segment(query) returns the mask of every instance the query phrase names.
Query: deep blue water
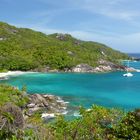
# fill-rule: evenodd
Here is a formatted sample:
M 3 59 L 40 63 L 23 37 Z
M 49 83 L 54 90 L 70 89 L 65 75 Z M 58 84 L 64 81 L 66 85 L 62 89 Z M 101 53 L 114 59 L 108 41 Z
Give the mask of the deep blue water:
M 140 69 L 140 61 L 129 61 L 129 66 L 137 69 Z M 125 61 L 122 63 L 126 66 L 128 66 L 128 61 Z
M 140 107 L 140 73 L 134 73 L 134 77 L 124 77 L 122 76 L 124 72 L 111 72 L 113 73 L 95 74 L 85 74 L 63 73 L 35 73 L 22 75 L 15 77 L 11 77 L 10 79 L 3 81 L 0 82 L 4 83 L 8 83 L 12 85 L 17 86 L 20 88 L 24 85 L 26 85 L 28 90 L 28 93 L 48 93 L 56 95 L 62 96 L 65 100 L 70 102 L 70 105 L 82 105 L 86 107 L 90 107 L 92 104 L 96 104 L 101 105 L 108 107 L 113 107 L 122 108 L 128 110 L 129 110 Z M 140 62 L 131 62 L 131 65 L 135 66 L 140 69 Z
M 140 58 L 140 53 L 129 53 L 128 55 L 132 57 Z

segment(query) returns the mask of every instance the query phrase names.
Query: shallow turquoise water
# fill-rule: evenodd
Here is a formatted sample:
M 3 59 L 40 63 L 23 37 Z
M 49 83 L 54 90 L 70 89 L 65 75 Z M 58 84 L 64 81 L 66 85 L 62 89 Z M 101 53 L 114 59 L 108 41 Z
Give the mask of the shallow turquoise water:
M 0 82 L 4 83 L 8 83 L 12 85 L 17 86 L 20 88 L 24 85 L 26 85 L 28 90 L 28 93 L 48 93 L 57 95 L 62 96 L 65 100 L 70 102 L 71 105 L 82 105 L 86 107 L 90 107 L 93 104 L 104 105 L 102 106 L 113 107 L 122 108 L 128 110 L 140 107 L 140 73 L 134 73 L 134 77 L 124 77 L 122 76 L 124 72 L 112 72 L 114 73 L 96 74 L 85 74 L 63 73 L 46 73 L 48 74 L 40 73 L 35 73 L 22 75 L 15 77 L 11 77 L 10 79 L 3 81 Z M 140 66 L 138 62 L 136 67 Z

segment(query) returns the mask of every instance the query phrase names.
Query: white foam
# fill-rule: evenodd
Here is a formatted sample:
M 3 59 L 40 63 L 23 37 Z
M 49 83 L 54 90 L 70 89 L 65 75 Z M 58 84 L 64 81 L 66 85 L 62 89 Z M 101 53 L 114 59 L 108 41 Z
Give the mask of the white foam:
M 69 102 L 64 102 L 65 104 L 69 104 Z
M 66 115 L 68 112 L 69 111 L 65 111 L 61 113 L 62 115 Z
M 74 115 L 76 117 L 80 117 L 83 116 L 78 113 L 80 112 L 74 112 L 73 116 Z
M 140 72 L 140 69 L 137 69 L 136 72 Z

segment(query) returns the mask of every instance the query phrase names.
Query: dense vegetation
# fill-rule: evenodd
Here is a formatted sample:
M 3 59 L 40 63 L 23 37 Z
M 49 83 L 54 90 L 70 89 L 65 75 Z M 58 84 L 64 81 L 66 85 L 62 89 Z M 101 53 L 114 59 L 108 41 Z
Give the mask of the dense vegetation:
M 41 113 L 37 112 L 32 116 L 26 120 L 23 117 L 23 112 L 27 102 L 28 102 L 28 97 L 25 93 L 25 91 L 20 91 L 14 88 L 7 85 L 0 85 L 0 94 L 2 99 L 0 101 L 0 140 L 139 140 L 140 138 L 140 110 L 134 110 L 136 111 L 126 113 L 120 110 L 116 109 L 111 109 L 93 105 L 89 111 L 81 107 L 80 111 L 81 117 L 70 121 L 65 120 L 63 116 L 58 117 L 55 122 L 51 123 L 46 123 L 40 118 L 40 114 Z
M 99 59 L 103 59 L 115 62 L 120 59 L 124 59 L 128 58 L 128 56 L 124 54 L 114 50 L 102 44 L 94 42 L 88 42 L 79 40 L 74 38 L 70 35 L 66 34 L 58 34 L 46 35 L 40 32 L 37 32 L 30 29 L 22 28 L 17 28 L 15 27 L 2 22 L 0 22 L 0 68 L 1 70 L 5 69 L 10 70 L 29 70 L 37 68 L 37 69 L 41 69 L 45 67 L 49 67 L 52 69 L 60 69 L 69 68 L 78 64 L 83 63 L 90 64 L 88 65 L 94 66 L 98 65 L 98 61 Z

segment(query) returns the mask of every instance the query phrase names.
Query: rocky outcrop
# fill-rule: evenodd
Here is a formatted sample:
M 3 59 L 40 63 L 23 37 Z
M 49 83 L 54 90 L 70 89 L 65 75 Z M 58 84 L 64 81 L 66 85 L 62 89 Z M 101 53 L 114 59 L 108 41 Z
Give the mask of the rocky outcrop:
M 60 97 L 52 95 L 44 94 L 32 94 L 30 95 L 29 96 L 29 101 L 27 105 L 26 104 L 26 108 L 27 108 L 25 113 L 25 117 L 29 117 L 33 115 L 35 112 L 40 110 L 43 114 L 44 112 L 51 113 L 64 114 L 65 111 L 66 113 L 67 106 L 67 102 L 64 102 Z
M 124 67 L 119 66 L 115 65 L 114 66 L 111 62 L 111 65 L 101 65 L 101 64 L 97 67 L 95 67 L 95 68 L 86 64 L 80 64 L 75 67 L 72 68 L 71 72 L 79 72 L 83 73 L 85 73 L 83 72 L 88 73 L 86 72 L 91 73 L 106 72 L 120 70 L 124 70 Z
M 77 66 L 72 68 L 71 71 L 74 72 L 94 72 L 94 68 L 90 66 L 87 64 L 81 64 L 77 65 Z
M 101 65 L 99 66 L 95 68 L 94 67 L 94 72 L 106 72 L 113 71 L 111 66 L 107 66 Z
M 66 34 L 57 34 L 56 38 L 62 41 L 65 41 L 67 36 Z
M 102 70 L 109 71 L 121 71 L 125 70 L 125 66 L 117 64 L 115 64 L 109 61 L 103 60 L 102 59 L 98 61 L 99 65 L 99 67 L 102 67 L 104 69 Z
M 70 68 L 64 68 L 63 70 L 53 69 L 49 68 L 51 67 L 40 68 L 42 69 L 35 69 L 31 71 L 38 72 L 48 72 L 52 73 L 63 72 L 69 72 L 84 73 L 97 73 L 104 72 L 119 71 L 126 71 L 133 72 L 138 71 L 138 70 L 131 67 L 127 67 L 122 65 L 116 64 L 112 62 L 105 60 L 102 59 L 98 61 L 98 65 L 97 67 L 93 67 L 87 64 L 81 63 L 83 64 L 79 64 L 74 67 Z M 70 51 L 66 52 L 70 55 L 74 55 L 74 53 Z
M 75 72 L 79 73 L 77 72 L 86 73 L 93 73 L 104 72 L 119 71 L 128 71 L 132 72 L 133 71 L 137 71 L 136 69 L 124 66 L 117 64 L 115 64 L 111 62 L 104 60 L 99 60 L 98 64 L 100 65 L 96 67 L 93 67 L 87 64 L 80 64 L 74 67 L 70 70 L 65 71 L 68 72 Z

